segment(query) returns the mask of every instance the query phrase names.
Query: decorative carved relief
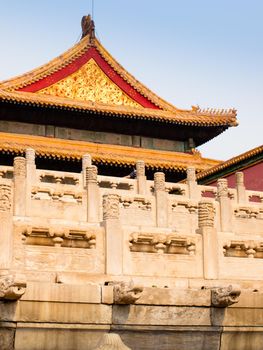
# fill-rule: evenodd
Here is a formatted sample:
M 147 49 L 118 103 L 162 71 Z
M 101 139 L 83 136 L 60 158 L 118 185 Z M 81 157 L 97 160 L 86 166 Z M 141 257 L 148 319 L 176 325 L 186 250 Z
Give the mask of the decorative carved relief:
M 107 194 L 103 196 L 103 220 L 114 219 L 119 219 L 120 214 L 119 211 L 119 203 L 120 199 L 119 195 L 115 194 Z
M 136 163 L 136 175 L 137 177 L 141 176 L 145 176 L 145 162 L 141 160 L 138 160 Z
M 5 211 L 9 211 L 11 208 L 11 186 L 4 184 L 0 184 L 0 211 L 4 212 Z
M 97 179 L 98 171 L 97 167 L 93 165 L 86 167 L 86 182 L 89 183 L 97 183 Z
M 86 169 L 87 167 L 92 165 L 92 159 L 90 154 L 84 154 L 82 157 L 82 169 Z
M 190 213 L 196 213 L 198 209 L 198 205 L 196 203 L 188 201 L 174 201 L 171 203 L 172 211 L 181 211 L 179 210 L 183 209 L 187 210 Z
M 57 247 L 78 248 L 94 249 L 96 246 L 96 234 L 91 230 L 88 231 L 71 228 L 67 228 L 55 226 L 47 228 L 43 227 L 36 227 L 28 226 L 22 232 L 22 239 L 25 245 L 31 245 L 53 246 Z
M 214 203 L 204 200 L 203 200 L 198 203 L 198 222 L 199 228 L 206 227 L 214 227 L 215 211 L 213 204 Z
M 47 172 L 43 172 L 39 177 L 40 181 L 44 183 L 60 184 L 67 185 L 75 185 L 79 184 L 79 177 L 73 176 L 69 174 L 65 175 L 58 174 L 54 174 Z
M 121 197 L 120 200 L 121 207 L 125 209 L 138 209 L 150 211 L 152 208 L 152 202 L 148 199 L 144 197 L 137 196 L 135 197 Z
M 180 254 L 191 255 L 191 256 L 195 254 L 196 246 L 194 238 L 190 237 L 182 237 L 178 235 L 174 234 L 163 234 L 143 233 L 139 233 L 135 232 L 130 235 L 129 243 L 130 251 L 135 252 L 155 253 L 164 254 Z
M 109 105 L 121 105 L 133 107 L 141 107 L 137 102 L 133 100 L 120 89 L 100 68 L 97 64 L 94 59 L 91 59 L 77 71 L 69 76 L 42 90 L 38 91 L 38 93 L 42 94 L 68 98 L 83 101 L 88 101 L 97 102 Z
M 242 240 L 231 240 L 223 244 L 223 250 L 224 256 L 228 257 L 251 258 L 263 258 L 263 241 L 247 240 L 246 241 Z
M 217 182 L 217 196 L 220 197 L 228 197 L 228 183 L 226 179 L 219 179 Z
M 154 187 L 155 191 L 165 191 L 165 174 L 161 172 L 158 172 L 154 174 Z
M 247 218 L 245 219 L 257 218 L 259 216 L 260 212 L 260 208 L 251 207 L 247 207 L 243 206 L 244 207 L 239 207 L 234 210 L 234 215 L 238 218 Z
M 191 167 L 188 167 L 187 170 L 187 179 L 188 181 L 192 181 L 192 182 L 196 181 L 196 175 L 195 168 Z
M 113 285 L 113 289 L 114 303 L 117 304 L 124 304 L 128 305 L 129 304 L 134 304 L 141 296 L 142 291 L 143 293 L 143 287 L 134 285 L 135 284 L 131 281 L 130 283 L 122 282 L 109 282 L 108 285 Z
M 82 192 L 76 192 L 72 190 L 68 190 L 61 188 L 62 189 L 57 188 L 53 188 L 49 187 L 45 188 L 44 187 L 34 186 L 31 191 L 31 198 L 35 200 L 49 200 L 65 202 L 76 203 L 82 203 L 82 199 L 83 195 Z
M 14 174 L 15 178 L 16 176 L 25 177 L 26 175 L 26 159 L 23 157 L 15 157 L 14 160 Z
M 239 297 L 241 293 L 240 287 L 236 286 L 229 285 L 228 287 L 218 288 L 212 288 L 211 291 L 211 302 L 212 306 L 217 307 L 222 307 L 224 308 L 229 306 L 239 301 Z
M 29 149 L 26 149 L 26 161 L 29 163 L 34 165 L 35 163 L 35 150 L 31 148 L 27 148 Z
M 26 283 L 23 278 L 18 279 L 16 276 L 12 275 L 7 275 L 3 276 L 0 276 L 0 300 L 10 300 L 15 301 L 21 298 L 24 293 L 25 293 L 26 287 Z

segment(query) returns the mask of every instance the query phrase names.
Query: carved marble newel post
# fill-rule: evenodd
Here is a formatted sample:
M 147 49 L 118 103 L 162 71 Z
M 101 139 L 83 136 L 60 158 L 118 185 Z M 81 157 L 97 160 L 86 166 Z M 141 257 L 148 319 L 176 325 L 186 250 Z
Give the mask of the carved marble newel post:
M 29 149 L 26 149 L 26 213 L 29 217 L 30 216 L 31 196 L 31 189 L 36 180 L 36 174 L 35 155 L 35 150 L 31 148 L 27 148 Z
M 231 206 L 230 199 L 228 195 L 228 184 L 227 179 L 219 179 L 217 182 L 217 199 L 219 203 L 220 207 L 220 221 L 221 231 L 224 232 L 232 232 L 231 225 L 232 210 Z
M 140 160 L 139 159 L 136 163 L 136 172 L 137 184 L 138 194 L 145 195 L 146 193 L 147 188 L 145 172 L 145 165 L 144 161 Z
M 12 250 L 12 184 L 6 180 L 1 178 L 0 181 L 0 218 L 1 222 L 0 229 L 0 270 L 8 270 L 10 267 L 12 256 L 11 254 Z
M 212 202 L 207 200 L 203 200 L 198 203 L 198 225 L 199 227 L 197 232 L 202 235 L 203 253 L 203 270 L 205 279 L 218 279 L 218 249 L 217 232 L 214 227 L 215 209 Z
M 25 216 L 26 214 L 27 195 L 26 194 L 26 159 L 23 157 L 15 157 L 14 160 L 14 215 L 17 216 Z
M 197 184 L 196 179 L 196 171 L 194 167 L 188 167 L 187 170 L 187 182 L 189 194 L 189 198 L 194 200 L 194 199 L 198 200 L 200 197 L 200 191 Z
M 99 222 L 99 193 L 98 182 L 97 178 L 98 172 L 97 167 L 93 165 L 86 167 L 86 180 L 87 202 L 87 221 L 91 223 L 95 222 Z
M 246 189 L 244 183 L 244 174 L 241 172 L 237 172 L 236 175 L 236 184 L 237 196 L 237 200 L 238 204 L 246 204 L 247 199 L 246 198 Z
M 103 225 L 105 229 L 106 257 L 106 274 L 113 275 L 121 275 L 123 271 L 123 236 L 120 222 L 119 203 L 120 199 L 119 195 L 113 193 L 111 194 L 105 194 L 103 197 Z
M 86 186 L 86 168 L 91 166 L 92 164 L 92 159 L 90 155 L 88 154 L 84 154 L 82 157 L 82 169 L 83 185 L 84 189 Z
M 154 175 L 154 189 L 156 201 L 156 223 L 157 227 L 167 227 L 168 225 L 168 200 L 166 191 L 165 186 L 165 174 L 162 172 L 156 172 Z

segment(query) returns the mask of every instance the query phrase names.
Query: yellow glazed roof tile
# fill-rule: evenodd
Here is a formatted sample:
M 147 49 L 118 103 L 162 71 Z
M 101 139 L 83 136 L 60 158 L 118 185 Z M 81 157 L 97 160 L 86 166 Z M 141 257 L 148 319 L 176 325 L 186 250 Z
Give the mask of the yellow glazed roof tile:
M 198 153 L 193 154 L 146 149 L 124 146 L 100 144 L 80 141 L 75 141 L 37 136 L 24 135 L 18 134 L 0 133 L 0 150 L 3 152 L 18 154 L 23 154 L 27 148 L 34 148 L 37 156 L 41 157 L 74 160 L 80 160 L 84 154 L 90 154 L 95 162 L 123 165 L 134 165 L 137 160 L 142 159 L 144 160 L 147 168 L 159 169 L 160 168 L 181 171 L 185 171 L 189 165 L 194 166 L 198 172 L 219 164 L 219 162 L 215 160 L 202 158 Z

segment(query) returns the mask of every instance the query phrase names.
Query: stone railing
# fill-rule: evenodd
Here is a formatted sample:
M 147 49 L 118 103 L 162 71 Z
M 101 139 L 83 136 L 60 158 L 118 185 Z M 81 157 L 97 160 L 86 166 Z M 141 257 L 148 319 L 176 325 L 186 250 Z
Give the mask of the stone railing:
M 136 178 L 132 179 L 98 175 L 97 167 L 91 164 L 91 158 L 86 154 L 83 159 L 82 173 L 65 172 L 36 169 L 33 149 L 27 149 L 25 158 L 17 156 L 14 161 L 14 167 L 0 166 L 0 180 L 12 181 L 14 185 L 14 215 L 26 214 L 26 216 L 37 215 L 49 217 L 50 212 L 41 210 L 42 202 L 49 201 L 48 205 L 52 207 L 55 215 L 57 205 L 66 204 L 71 207 L 71 213 L 75 211 L 79 213 L 78 217 L 86 218 L 86 221 L 97 222 L 102 221 L 102 199 L 104 195 L 117 194 L 119 197 L 120 215 L 125 217 L 123 224 L 132 224 L 136 216 L 140 216 L 140 212 L 153 211 L 148 224 L 159 227 L 180 226 L 180 216 L 195 215 L 197 220 L 198 203 L 204 199 L 212 201 L 217 212 L 217 221 L 215 225 L 221 231 L 231 231 L 230 226 L 232 221 L 239 218 L 262 218 L 263 203 L 263 192 L 246 191 L 242 172 L 236 174 L 237 184 L 235 189 L 228 188 L 226 179 L 219 179 L 217 187 L 197 185 L 194 168 L 187 168 L 187 183 L 170 183 L 165 181 L 164 173 L 159 172 L 155 173 L 153 181 L 146 179 L 144 162 L 139 160 L 136 164 Z M 132 214 L 127 221 L 127 210 Z M 59 218 L 64 215 L 60 208 Z M 195 224 L 194 230 L 198 227 Z
M 263 259 L 263 192 L 251 191 L 246 190 L 242 173 L 236 174 L 237 184 L 235 189 L 229 189 L 225 179 L 219 179 L 216 187 L 198 185 L 195 178 L 195 169 L 188 168 L 186 183 L 167 183 L 163 172 L 154 173 L 154 180 L 146 180 L 144 161 L 137 161 L 135 179 L 98 175 L 97 167 L 92 164 L 89 156 L 83 156 L 82 173 L 65 172 L 36 169 L 33 149 L 28 149 L 25 157 L 15 157 L 13 167 L 0 166 L 0 214 L 15 220 L 19 247 L 16 259 L 20 264 L 28 259 L 24 255 L 34 256 L 34 247 L 45 247 L 47 254 L 54 251 L 63 257 L 62 249 L 83 249 L 83 256 L 74 253 L 74 257 L 66 261 L 83 260 L 82 270 L 87 262 L 86 255 L 91 256 L 90 269 L 119 275 L 123 273 L 132 274 L 137 273 L 143 275 L 145 267 L 154 269 L 148 273 L 173 275 L 174 271 L 174 258 L 176 262 L 176 273 L 186 277 L 190 267 L 194 278 L 218 278 L 221 273 L 222 278 L 232 278 L 244 261 L 250 261 L 242 273 L 254 277 L 258 274 L 255 264 Z M 103 254 L 107 256 L 107 266 L 100 265 Z M 158 261 L 158 273 L 155 265 L 151 266 L 154 255 Z M 72 267 L 78 264 L 72 261 Z M 10 226 L 4 225 L 5 230 Z M 121 263 L 113 264 L 116 260 Z

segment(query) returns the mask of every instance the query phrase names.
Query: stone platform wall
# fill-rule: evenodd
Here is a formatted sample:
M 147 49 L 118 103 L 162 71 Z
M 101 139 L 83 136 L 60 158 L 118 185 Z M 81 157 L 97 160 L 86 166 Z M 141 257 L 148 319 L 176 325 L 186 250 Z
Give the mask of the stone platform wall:
M 198 186 L 195 180 L 195 170 L 189 167 L 186 183 L 167 183 L 162 172 L 155 173 L 154 181 L 146 180 L 143 160 L 136 163 L 137 179 L 99 176 L 88 155 L 83 157 L 82 174 L 36 169 L 33 149 L 28 149 L 25 157 L 15 157 L 13 167 L 0 166 L 0 300 L 0 345 L 0 349 L 93 349 L 103 333 L 113 331 L 121 334 L 125 343 L 133 349 L 189 349 L 196 344 L 194 349 L 261 349 L 257 344 L 261 343 L 263 322 L 261 315 L 263 304 L 262 296 L 263 254 L 263 192 L 246 191 L 242 173 L 236 173 L 236 189 L 229 189 L 226 180 L 220 179 L 216 187 Z M 221 286 L 228 297 L 241 289 L 240 303 L 228 307 L 231 303 L 215 305 L 213 294 Z M 38 339 L 31 344 L 31 337 Z

